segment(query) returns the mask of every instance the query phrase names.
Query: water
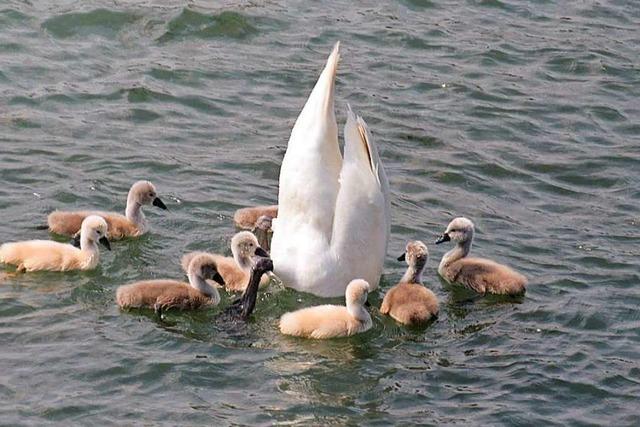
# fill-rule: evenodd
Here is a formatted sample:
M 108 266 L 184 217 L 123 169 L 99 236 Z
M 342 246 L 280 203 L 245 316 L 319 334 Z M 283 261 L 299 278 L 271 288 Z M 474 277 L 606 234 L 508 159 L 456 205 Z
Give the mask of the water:
M 35 273 L 7 279 L 0 285 L 0 424 L 8 425 L 85 424 L 110 425 L 297 424 L 638 425 L 640 384 L 639 246 L 640 240 L 640 101 L 640 10 L 634 0 L 571 3 L 498 1 L 435 2 L 415 0 L 379 5 L 375 2 L 217 2 L 112 2 L 82 1 L 38 2 L 3 0 L 0 10 L 0 241 L 49 237 L 34 229 L 52 209 L 96 206 L 122 210 L 130 183 L 141 178 L 153 180 L 170 210 L 146 209 L 153 231 L 143 238 L 118 243 L 93 273 Z M 228 251 L 234 209 L 247 205 L 276 202 L 279 168 L 290 130 L 332 46 L 339 39 L 343 44 L 337 87 L 337 117 L 343 127 L 347 101 L 369 122 L 387 169 L 392 190 L 393 226 L 383 291 L 400 279 L 404 266 L 395 260 L 408 239 L 419 238 L 430 244 L 431 258 L 425 280 L 441 301 L 441 317 L 427 328 L 408 331 L 373 310 L 374 329 L 355 338 L 314 343 L 278 335 L 277 320 L 284 311 L 324 301 L 276 287 L 261 295 L 253 321 L 244 329 L 215 322 L 220 309 L 190 314 L 171 314 L 163 325 L 149 313 L 121 313 L 113 303 L 116 286 L 139 278 L 182 277 L 177 260 L 187 249 Z M 438 280 L 435 268 L 446 248 L 431 244 L 454 214 L 472 217 L 478 229 L 474 252 L 509 264 L 531 278 L 527 295 L 520 303 L 473 297 Z M 370 299 L 379 307 L 383 292 Z

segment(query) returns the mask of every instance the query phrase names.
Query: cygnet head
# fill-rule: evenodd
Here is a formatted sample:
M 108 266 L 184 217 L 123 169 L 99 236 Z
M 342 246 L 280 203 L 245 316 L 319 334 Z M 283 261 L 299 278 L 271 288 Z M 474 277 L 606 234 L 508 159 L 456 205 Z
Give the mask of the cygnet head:
M 269 257 L 268 253 L 261 248 L 255 235 L 248 231 L 243 231 L 234 235 L 231 242 L 231 248 L 234 258 L 239 265 L 244 268 L 250 268 L 251 258 L 255 256 L 265 257 Z
M 141 205 L 152 205 L 160 208 L 166 210 L 166 206 L 157 195 L 156 187 L 150 182 L 145 180 L 141 180 L 133 184 L 129 192 L 128 199 L 130 201 L 136 202 Z
M 265 215 L 261 215 L 256 221 L 254 228 L 257 230 L 261 230 L 267 232 L 271 231 L 273 218 L 271 216 Z
M 345 295 L 346 303 L 347 307 L 352 306 L 364 306 L 367 300 L 368 294 L 370 290 L 370 285 L 366 280 L 360 279 L 356 279 L 351 281 L 348 285 L 346 289 Z
M 81 239 L 91 244 L 99 242 L 105 246 L 109 250 L 111 250 L 110 244 L 106 236 L 108 228 L 107 222 L 102 217 L 95 215 L 90 215 L 83 220 L 81 227 L 81 231 L 80 235 Z
M 192 274 L 203 279 L 209 279 L 214 281 L 223 286 L 225 285 L 224 280 L 218 271 L 214 257 L 209 254 L 203 253 L 193 257 L 188 266 L 188 274 Z
M 398 258 L 398 261 L 405 261 L 409 266 L 418 267 L 424 267 L 427 261 L 429 253 L 426 245 L 421 241 L 409 241 L 406 246 L 405 252 Z
M 444 242 L 451 241 L 461 244 L 472 241 L 474 233 L 474 225 L 472 221 L 464 217 L 457 217 L 450 222 L 442 236 L 437 239 L 435 243 L 439 244 Z

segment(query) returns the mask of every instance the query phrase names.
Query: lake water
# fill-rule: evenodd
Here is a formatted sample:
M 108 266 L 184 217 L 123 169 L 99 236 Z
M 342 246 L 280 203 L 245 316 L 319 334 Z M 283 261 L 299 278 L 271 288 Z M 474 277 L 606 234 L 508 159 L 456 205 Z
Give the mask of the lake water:
M 2 0 L 0 10 L 0 241 L 50 237 L 35 229 L 52 209 L 95 207 L 123 210 L 129 185 L 137 179 L 151 179 L 170 210 L 146 209 L 153 232 L 139 239 L 116 243 L 94 272 L 27 274 L 0 282 L 0 425 L 90 424 L 101 425 L 351 424 L 376 425 L 639 425 L 640 382 L 640 8 L 636 0 L 563 2 L 499 0 L 373 2 L 198 1 L 186 2 L 159 0 L 120 2 Z M 151 313 L 122 313 L 113 302 L 117 286 L 139 278 L 182 278 L 178 259 L 186 250 L 203 249 L 228 253 L 234 210 L 242 206 L 277 202 L 278 172 L 291 128 L 335 41 L 343 42 L 335 103 L 340 129 L 344 124 L 347 102 L 368 121 L 388 173 L 392 194 L 392 234 L 381 292 L 371 296 L 374 329 L 355 338 L 316 342 L 282 337 L 276 327 L 282 312 L 327 301 L 276 286 L 261 294 L 254 318 L 245 328 L 216 322 L 219 309 L 187 314 L 172 313 L 160 324 Z M 522 301 L 480 298 L 442 283 L 435 270 L 446 247 L 431 244 L 452 217 L 465 214 L 476 222 L 474 253 L 508 264 L 530 277 L 530 288 Z M 408 239 L 424 239 L 432 254 L 424 280 L 442 302 L 440 318 L 426 328 L 409 331 L 377 312 L 383 293 L 403 275 L 404 265 L 396 261 Z

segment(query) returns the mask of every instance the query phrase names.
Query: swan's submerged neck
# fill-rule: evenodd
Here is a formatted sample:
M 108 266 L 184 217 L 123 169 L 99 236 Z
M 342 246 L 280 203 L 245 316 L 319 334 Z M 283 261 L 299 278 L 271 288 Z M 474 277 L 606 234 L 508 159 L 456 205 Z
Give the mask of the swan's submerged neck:
M 249 282 L 243 294 L 242 299 L 243 303 L 242 312 L 242 316 L 245 320 L 250 316 L 253 311 L 255 307 L 260 280 L 264 272 L 252 267 Z
M 142 205 L 134 199 L 131 193 L 128 197 L 125 215 L 127 219 L 138 227 L 141 231 L 145 231 L 147 227 L 146 218 L 142 210 Z
M 469 254 L 471 248 L 472 242 L 471 238 L 469 240 L 459 243 L 452 249 L 443 256 L 440 266 L 444 266 L 456 261 L 465 257 Z
M 188 275 L 190 285 L 195 289 L 213 300 L 214 305 L 218 304 L 220 300 L 220 296 L 216 288 L 207 283 L 204 278 L 200 275 L 194 272 L 190 272 Z

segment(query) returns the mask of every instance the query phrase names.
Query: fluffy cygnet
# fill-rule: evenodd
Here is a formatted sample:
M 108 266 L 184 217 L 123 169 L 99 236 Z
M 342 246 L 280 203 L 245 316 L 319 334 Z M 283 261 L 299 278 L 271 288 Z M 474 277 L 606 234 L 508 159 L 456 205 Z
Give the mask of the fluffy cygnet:
M 80 249 L 72 245 L 46 240 L 36 240 L 8 243 L 3 244 L 0 248 L 0 262 L 17 266 L 17 271 L 32 271 L 43 270 L 54 271 L 87 270 L 95 268 L 99 261 L 99 255 L 98 242 L 103 244 L 110 251 L 110 244 L 106 237 L 108 230 L 107 222 L 102 217 L 91 215 L 83 220 L 80 229 Z
M 270 205 L 266 206 L 258 206 L 238 209 L 234 215 L 234 222 L 237 228 L 248 230 L 252 230 L 254 227 L 259 217 L 263 216 L 267 216 L 271 218 L 276 218 L 278 213 L 278 205 Z
M 253 263 L 252 258 L 256 256 L 269 257 L 268 253 L 261 248 L 256 237 L 250 231 L 242 231 L 234 235 L 231 242 L 231 250 L 234 257 L 228 257 L 217 254 L 209 254 L 205 252 L 192 252 L 184 255 L 181 262 L 182 268 L 187 272 L 187 267 L 194 256 L 201 254 L 207 254 L 211 256 L 215 259 L 219 273 L 224 280 L 226 289 L 232 291 L 243 291 L 249 282 L 251 270 Z M 269 278 L 266 274 L 261 281 L 261 286 L 265 285 L 269 282 Z
M 260 245 L 266 252 L 270 252 L 270 238 L 272 234 L 272 224 L 273 218 L 266 215 L 261 215 L 257 220 L 252 231 L 257 238 Z
M 400 282 L 387 292 L 380 308 L 381 314 L 387 314 L 399 322 L 408 325 L 415 325 L 425 323 L 438 314 L 439 308 L 437 298 L 434 293 L 422 285 L 422 274 L 428 259 L 428 248 L 422 241 L 410 241 L 406 246 L 406 252 L 397 259 L 401 261 L 406 261 L 408 267 Z
M 320 339 L 349 336 L 369 330 L 372 326 L 372 319 L 364 306 L 366 302 L 370 286 L 365 280 L 357 279 L 349 283 L 345 291 L 346 306 L 324 305 L 306 308 L 284 314 L 280 320 L 280 331 L 284 334 L 307 338 Z
M 120 239 L 126 237 L 133 237 L 141 235 L 148 231 L 148 225 L 142 207 L 151 204 L 164 210 L 168 209 L 158 196 L 155 186 L 150 181 L 137 181 L 131 188 L 128 194 L 125 215 L 112 212 L 92 211 L 55 211 L 48 215 L 48 227 L 50 231 L 57 234 L 73 236 L 77 233 L 84 218 L 90 215 L 99 215 L 105 219 L 109 227 L 109 239 Z
M 207 283 L 206 278 L 224 284 L 224 280 L 220 277 L 214 257 L 207 254 L 199 254 L 191 259 L 187 271 L 189 283 L 165 279 L 141 281 L 118 287 L 116 294 L 117 304 L 122 308 L 153 308 L 159 316 L 162 311 L 173 308 L 183 310 L 196 309 L 211 305 L 217 305 L 220 300 L 220 296 L 216 288 Z
M 451 221 L 442 236 L 436 240 L 436 244 L 451 241 L 455 242 L 456 246 L 444 255 L 438 267 L 439 274 L 449 283 L 460 283 L 477 292 L 483 294 L 487 293 L 508 295 L 525 293 L 527 280 L 523 275 L 506 266 L 487 259 L 467 257 L 471 248 L 474 232 L 474 223 L 465 217 L 458 217 Z

